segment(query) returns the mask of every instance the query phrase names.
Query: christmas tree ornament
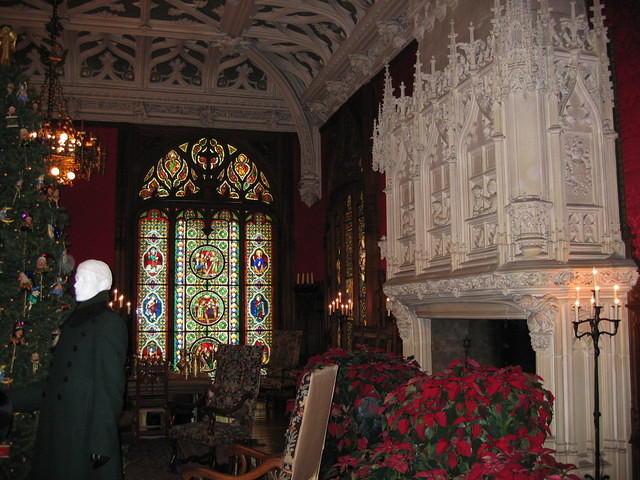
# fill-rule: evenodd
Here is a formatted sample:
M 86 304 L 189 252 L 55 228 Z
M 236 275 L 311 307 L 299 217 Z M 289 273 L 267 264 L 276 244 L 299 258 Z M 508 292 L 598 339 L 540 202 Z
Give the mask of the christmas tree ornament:
M 18 281 L 20 289 L 28 290 L 32 290 L 33 286 L 33 282 L 32 281 L 27 275 L 25 272 L 19 272 L 18 277 Z
M 12 207 L 3 207 L 0 211 L 0 221 L 7 224 L 13 222 L 14 220 L 9 218 L 8 215 L 9 215 L 9 211 L 12 210 Z
M 0 366 L 0 383 L 4 384 L 8 384 L 12 382 L 13 380 L 9 377 L 7 375 L 7 366 L 3 364 L 1 365 Z
M 33 219 L 29 213 L 25 212 L 24 211 L 21 215 L 22 222 L 21 225 L 21 231 L 32 231 L 33 227 Z
M 15 89 L 15 86 L 13 82 L 8 82 L 6 89 L 7 89 L 7 94 L 6 96 L 8 97 L 12 95 Z
M 35 375 L 37 372 L 40 366 L 40 356 L 39 352 L 36 351 L 31 354 L 32 373 Z
M 18 118 L 15 106 L 11 105 L 10 105 L 7 110 L 6 114 L 5 115 L 5 124 L 6 128 L 18 128 L 19 126 L 18 122 Z
M 61 296 L 64 294 L 64 290 L 63 281 L 61 277 L 58 277 L 56 281 L 57 282 L 52 285 L 50 292 L 53 295 L 57 296 Z
M 36 271 L 37 273 L 41 273 L 49 271 L 49 267 L 47 261 L 47 255 L 43 253 L 43 254 L 40 255 L 36 261 Z
M 37 303 L 41 293 L 40 290 L 40 286 L 35 286 L 31 291 L 27 298 L 27 308 L 29 312 L 33 306 Z
M 71 255 L 67 253 L 66 249 L 63 250 L 59 265 L 60 267 L 60 273 L 64 276 L 69 275 L 73 270 L 75 266 L 75 260 Z
M 36 191 L 41 192 L 46 188 L 44 180 L 45 180 L 45 176 L 46 175 L 42 174 L 37 177 L 36 176 L 35 188 L 36 186 Z
M 13 200 L 12 205 L 15 205 L 16 200 L 21 197 L 22 184 L 23 186 L 24 180 L 21 178 L 16 182 L 15 187 L 15 194 Z
M 51 203 L 57 208 L 59 208 L 59 199 L 60 195 L 58 187 L 54 185 L 48 185 L 46 189 L 46 199 Z
M 19 85 L 16 95 L 17 100 L 21 102 L 22 103 L 26 103 L 29 101 L 28 92 L 28 86 L 26 81 L 22 81 Z
M 55 239 L 55 234 L 53 225 L 49 224 L 47 224 L 47 234 L 51 240 Z

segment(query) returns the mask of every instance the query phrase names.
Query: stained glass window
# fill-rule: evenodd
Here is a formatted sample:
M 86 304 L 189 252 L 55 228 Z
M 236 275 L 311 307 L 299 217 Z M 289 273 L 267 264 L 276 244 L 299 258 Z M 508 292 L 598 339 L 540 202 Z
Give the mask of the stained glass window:
M 213 356 L 218 344 L 259 344 L 265 346 L 265 362 L 269 357 L 274 306 L 273 277 L 274 273 L 273 218 L 268 213 L 255 211 L 256 206 L 267 206 L 274 202 L 267 176 L 253 161 L 234 146 L 204 138 L 195 142 L 183 144 L 171 150 L 148 170 L 138 194 L 142 200 L 160 199 L 162 206 L 141 212 L 138 224 L 137 350 L 139 355 L 153 355 L 171 359 L 175 365 L 183 352 L 199 356 L 202 371 L 213 371 Z M 209 207 L 212 194 L 218 198 L 219 209 Z M 172 200 L 187 198 L 193 201 L 187 206 Z M 206 200 L 198 201 L 205 188 L 210 190 Z
M 166 308 L 167 304 L 167 272 L 170 267 L 168 263 L 168 240 L 169 222 L 167 216 L 159 210 L 155 209 L 144 213 L 138 219 L 138 264 L 137 273 L 138 283 L 137 287 L 138 311 L 138 352 L 144 356 L 165 357 L 167 350 L 167 329 L 168 324 Z

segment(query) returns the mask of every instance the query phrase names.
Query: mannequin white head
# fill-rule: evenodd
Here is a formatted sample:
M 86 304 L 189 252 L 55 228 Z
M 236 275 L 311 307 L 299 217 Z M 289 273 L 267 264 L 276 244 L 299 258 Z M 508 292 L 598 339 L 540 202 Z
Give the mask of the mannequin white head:
M 74 286 L 75 292 L 75 297 L 78 302 L 86 301 L 94 297 L 97 293 L 110 289 L 112 284 L 112 274 L 108 265 L 102 261 L 96 260 L 86 260 L 78 265 L 75 276 L 75 282 Z

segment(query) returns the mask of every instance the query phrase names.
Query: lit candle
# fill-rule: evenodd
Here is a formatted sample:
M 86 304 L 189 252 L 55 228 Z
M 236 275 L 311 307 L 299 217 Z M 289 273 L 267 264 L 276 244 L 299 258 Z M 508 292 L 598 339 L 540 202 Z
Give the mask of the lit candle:
M 595 300 L 595 304 L 596 306 L 600 305 L 600 286 L 597 286 L 597 284 L 594 288 Z
M 618 320 L 619 318 L 619 311 L 621 306 L 620 305 L 620 300 L 617 298 L 615 298 L 614 301 L 614 307 L 613 305 L 614 311 L 614 320 Z
M 576 300 L 574 305 L 575 315 L 575 320 L 576 322 L 579 321 L 579 317 L 580 301 L 578 300 Z
M 618 295 L 619 285 L 614 285 L 614 302 L 617 298 L 618 300 Z
M 131 303 L 129 300 L 126 305 L 127 305 L 127 315 L 130 315 L 131 313 Z
M 117 300 L 117 294 L 118 290 L 116 287 L 113 292 L 113 295 L 114 301 Z
M 386 300 L 386 304 L 387 316 L 390 316 L 391 314 L 391 305 L 390 298 L 387 297 Z
M 595 298 L 592 296 L 590 300 L 591 304 L 591 313 L 593 316 L 594 312 Z
M 124 295 L 121 294 L 118 299 L 119 301 L 119 308 L 122 308 L 123 307 Z
M 113 301 L 110 301 L 108 304 L 108 305 L 110 309 L 113 309 Z

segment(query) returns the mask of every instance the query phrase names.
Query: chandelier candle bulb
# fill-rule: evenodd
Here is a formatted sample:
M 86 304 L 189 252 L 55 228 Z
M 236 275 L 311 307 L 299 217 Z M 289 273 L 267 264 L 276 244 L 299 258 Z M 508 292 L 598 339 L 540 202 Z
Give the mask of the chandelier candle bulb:
M 131 303 L 129 300 L 126 304 L 127 308 L 127 315 L 130 315 L 131 313 Z
M 600 305 L 600 286 L 595 285 L 594 290 L 595 304 L 596 306 Z
M 121 294 L 119 297 L 119 308 L 122 309 L 123 307 L 124 295 Z

